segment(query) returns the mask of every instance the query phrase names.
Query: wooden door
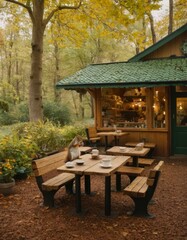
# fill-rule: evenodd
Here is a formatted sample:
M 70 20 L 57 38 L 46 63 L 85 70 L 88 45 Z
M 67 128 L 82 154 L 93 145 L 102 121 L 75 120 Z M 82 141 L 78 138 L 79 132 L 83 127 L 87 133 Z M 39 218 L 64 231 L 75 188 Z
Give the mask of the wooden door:
M 172 129 L 171 127 L 172 141 L 172 148 L 171 150 L 173 155 L 180 154 L 182 154 L 187 155 L 187 87 L 183 86 L 184 87 L 180 86 L 179 87 L 173 88 L 171 96 L 172 100 L 171 109 L 171 123 Z

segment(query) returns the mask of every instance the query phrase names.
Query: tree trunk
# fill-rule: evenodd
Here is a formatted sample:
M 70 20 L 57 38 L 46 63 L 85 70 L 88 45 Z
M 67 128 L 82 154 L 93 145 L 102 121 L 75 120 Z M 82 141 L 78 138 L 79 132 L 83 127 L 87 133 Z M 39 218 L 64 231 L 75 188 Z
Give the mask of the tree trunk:
M 59 67 L 60 63 L 59 65 L 60 61 L 59 54 L 59 48 L 57 42 L 54 43 L 55 60 L 55 66 L 54 81 L 54 94 L 55 100 L 57 103 L 60 99 L 60 91 L 56 90 L 55 87 L 56 83 L 60 80 Z
M 76 100 L 74 96 L 73 91 L 71 91 L 73 103 L 74 105 L 76 117 L 78 118 L 78 116 L 79 116 L 77 107 Z
M 12 53 L 13 43 L 12 34 L 11 32 L 11 37 L 9 45 L 8 54 L 8 64 L 7 75 L 8 83 L 11 84 L 12 70 Z
M 173 29 L 173 0 L 169 0 L 169 23 L 168 30 L 168 34 L 172 33 Z
M 94 103 L 93 98 L 94 97 L 90 96 L 91 110 L 91 118 L 94 118 Z
M 42 120 L 43 118 L 42 94 L 42 67 L 43 45 L 43 38 L 45 26 L 43 24 L 44 1 L 34 1 L 33 10 L 33 14 L 34 18 L 32 32 L 32 41 L 31 45 L 32 49 L 31 58 L 31 74 L 30 78 L 29 99 L 29 113 L 30 121 L 35 121 Z
M 83 94 L 81 93 L 79 93 L 80 105 L 80 106 L 81 119 L 84 119 L 84 113 L 83 100 Z
M 15 87 L 17 96 L 18 96 L 20 102 L 20 89 L 19 82 L 20 84 L 20 79 L 21 78 L 16 78 L 15 84 L 16 86 Z M 17 57 L 17 51 L 16 53 L 16 64 L 15 62 L 16 66 L 16 76 L 18 77 L 19 75 L 19 65 Z
M 136 55 L 139 54 L 140 50 L 138 43 L 137 42 L 136 49 Z
M 147 39 L 146 32 L 146 26 L 145 15 L 143 15 L 142 24 L 143 30 L 144 40 L 143 41 L 144 45 L 143 50 L 145 50 L 146 43 Z
M 153 44 L 157 43 L 156 42 L 156 35 L 154 27 L 154 21 L 153 17 L 151 13 L 148 13 L 148 15 L 150 23 L 151 30 L 152 40 Z

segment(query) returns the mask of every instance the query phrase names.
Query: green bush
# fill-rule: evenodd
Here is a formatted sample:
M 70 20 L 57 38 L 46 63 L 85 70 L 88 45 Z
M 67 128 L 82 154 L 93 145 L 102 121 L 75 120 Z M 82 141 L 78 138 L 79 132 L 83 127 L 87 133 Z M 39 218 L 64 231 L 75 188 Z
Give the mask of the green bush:
M 71 115 L 70 110 L 67 105 L 58 104 L 57 102 L 48 102 L 44 103 L 44 120 L 48 120 L 47 119 L 55 123 L 60 123 L 62 126 L 71 122 Z
M 8 159 L 10 160 L 14 160 L 14 168 L 15 174 L 26 172 L 31 172 L 31 160 L 35 155 L 36 150 L 37 152 L 37 146 L 32 142 L 28 139 L 21 138 L 21 140 L 18 136 L 14 135 L 8 135 L 10 136 L 5 136 L 2 140 L 1 138 L 0 147 L 0 157 L 1 161 L 4 161 Z
M 85 137 L 85 130 L 84 126 L 80 125 L 68 126 L 61 127 L 51 122 L 48 121 L 44 122 L 32 122 L 16 124 L 16 126 L 12 129 L 12 133 L 8 135 L 3 137 L 0 142 L 0 162 L 8 159 L 15 160 L 14 170 L 16 174 L 27 172 L 31 172 L 31 163 L 33 158 L 40 158 L 51 152 L 58 151 L 66 147 L 73 138 L 78 135 Z
M 83 125 L 73 125 L 75 126 L 69 125 L 67 125 L 62 128 L 62 132 L 66 142 L 66 145 L 68 145 L 74 137 L 78 135 L 81 136 L 82 136 L 83 140 L 86 136 L 85 130 L 85 126 Z
M 57 124 L 60 123 L 62 126 L 71 122 L 71 116 L 70 109 L 66 106 L 68 105 L 64 105 L 54 102 L 44 102 L 43 115 L 44 113 L 44 121 L 46 121 L 48 120 Z M 9 118 L 10 114 L 10 113 L 4 113 L 3 116 L 4 120 L 1 122 L 3 123 L 2 125 L 8 125 L 16 122 L 28 122 L 29 120 L 29 112 L 28 103 L 24 102 L 21 103 L 11 108 L 10 108 L 11 115 L 15 117 L 14 118 L 10 117 L 10 120 L 7 122 L 7 118 Z
M 13 130 L 14 134 L 16 134 L 21 138 L 27 139 L 36 144 L 39 150 L 36 154 L 42 155 L 49 152 L 57 151 L 65 147 L 65 140 L 62 131 L 60 127 L 48 121 L 44 123 L 40 121 L 38 122 L 32 122 L 20 124 L 16 126 Z
M 16 115 L 11 112 L 7 112 L 0 110 L 0 126 L 11 125 L 17 122 L 17 118 Z
M 15 123 L 22 122 L 28 122 L 29 120 L 29 112 L 27 103 L 23 102 L 17 105 L 9 105 L 9 110 L 8 112 L 2 111 L 0 108 L 0 125 L 11 125 Z
M 23 102 L 19 104 L 18 104 L 16 108 L 16 115 L 19 122 L 28 122 L 29 120 L 29 110 L 28 103 L 24 102 Z

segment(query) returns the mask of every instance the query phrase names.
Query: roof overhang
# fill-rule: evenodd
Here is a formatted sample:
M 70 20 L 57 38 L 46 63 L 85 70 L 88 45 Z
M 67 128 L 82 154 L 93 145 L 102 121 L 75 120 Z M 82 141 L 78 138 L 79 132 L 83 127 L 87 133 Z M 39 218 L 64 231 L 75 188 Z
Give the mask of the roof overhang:
M 75 74 L 60 81 L 56 84 L 56 88 L 73 89 L 83 88 L 87 89 L 92 88 L 116 88 L 139 87 L 169 86 L 183 85 L 187 85 L 187 58 L 176 58 L 174 59 L 167 59 L 151 60 L 143 62 L 122 62 L 102 64 L 89 65 L 89 66 L 75 73 Z
M 63 88 L 62 86 L 58 86 L 55 88 L 59 89 L 64 88 L 62 89 L 71 90 L 82 89 L 82 88 L 86 89 L 95 88 L 130 88 L 143 87 L 147 87 L 164 86 L 179 86 L 179 85 L 183 86 L 187 86 L 187 79 L 185 82 L 185 80 L 183 81 L 173 82 L 171 81 L 166 83 L 166 82 L 159 82 L 152 83 L 154 82 L 147 82 L 131 83 L 127 83 L 115 84 L 117 83 L 103 84 L 67 84 L 63 85 Z

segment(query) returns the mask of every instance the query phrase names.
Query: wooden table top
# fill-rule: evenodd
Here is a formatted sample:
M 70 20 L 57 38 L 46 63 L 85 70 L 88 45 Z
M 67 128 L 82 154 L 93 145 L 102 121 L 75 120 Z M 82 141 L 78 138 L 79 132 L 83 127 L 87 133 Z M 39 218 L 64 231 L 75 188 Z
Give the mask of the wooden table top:
M 118 155 L 121 154 L 119 155 L 130 156 L 135 156 L 144 157 L 150 150 L 150 148 L 145 148 L 145 147 L 141 150 L 136 150 L 135 148 L 131 147 L 124 147 L 124 150 L 121 149 L 121 146 L 115 146 L 107 150 L 107 153 L 110 154 Z
M 81 175 L 83 174 L 86 175 L 90 175 L 94 174 L 105 175 L 105 176 L 110 175 L 117 170 L 117 168 L 121 167 L 123 165 L 129 160 L 129 156 L 116 156 L 104 155 L 100 155 L 98 160 L 93 159 L 91 158 L 91 154 L 86 154 L 81 156 L 81 159 L 84 160 L 84 164 L 82 165 L 77 165 L 75 162 L 74 167 L 70 168 L 67 168 L 65 164 L 58 168 L 56 169 L 59 171 L 73 173 Z M 111 167 L 106 168 L 101 166 L 101 162 L 103 158 L 110 158 L 111 160 Z
M 124 132 L 120 132 L 120 133 L 113 131 L 109 131 L 111 132 L 98 132 L 97 135 L 100 136 L 120 136 L 118 137 L 122 136 L 127 135 L 130 133 Z
M 86 146 L 80 146 L 79 149 L 80 152 L 88 153 L 92 151 L 92 147 Z
M 156 144 L 155 143 L 147 142 L 148 143 L 144 143 L 144 147 L 149 148 L 155 148 L 156 146 Z M 141 142 L 128 142 L 124 144 L 126 145 L 124 146 L 134 147 L 139 143 Z

